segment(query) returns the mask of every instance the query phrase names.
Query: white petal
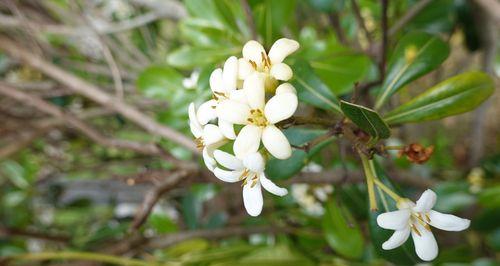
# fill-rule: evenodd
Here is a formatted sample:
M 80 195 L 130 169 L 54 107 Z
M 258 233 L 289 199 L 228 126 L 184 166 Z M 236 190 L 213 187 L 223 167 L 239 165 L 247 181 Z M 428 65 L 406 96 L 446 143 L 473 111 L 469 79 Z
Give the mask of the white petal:
M 238 78 L 242 80 L 246 79 L 249 76 L 254 72 L 256 71 L 248 60 L 244 58 L 240 58 L 239 60 L 238 58 Z
M 234 125 L 230 122 L 221 119 L 218 120 L 218 125 L 221 132 L 226 138 L 233 140 L 237 137 L 236 136 L 234 129 Z
M 293 71 L 292 70 L 287 64 L 283 63 L 276 63 L 278 64 L 273 64 L 270 70 L 270 75 L 274 77 L 275 79 L 283 81 L 287 81 L 291 79 L 293 75 Z
M 199 122 L 197 117 L 195 108 L 194 103 L 190 103 L 189 108 L 188 106 L 189 123 L 190 129 L 192 133 L 196 138 L 201 137 L 203 133 L 203 129 L 200 123 Z
M 210 87 L 213 92 L 225 92 L 225 90 L 223 86 L 223 82 L 222 73 L 223 73 L 222 69 L 218 68 L 211 73 L 209 80 Z
M 243 164 L 246 168 L 255 173 L 260 173 L 264 171 L 265 163 L 263 156 L 258 152 L 254 152 L 256 153 L 250 153 L 244 157 L 243 162 Z
M 253 153 L 257 151 L 260 145 L 260 141 L 262 134 L 262 129 L 254 125 L 247 125 L 242 128 L 237 137 L 234 143 L 233 150 L 236 157 L 242 159 L 248 154 Z
M 461 218 L 450 214 L 445 214 L 432 210 L 428 212 L 430 221 L 429 224 L 439 229 L 449 231 L 461 231 L 467 229 L 470 225 L 470 220 Z
M 243 169 L 243 165 L 242 161 L 238 159 L 234 156 L 233 155 L 220 150 L 215 150 L 214 153 L 215 160 L 220 164 L 226 168 L 232 170 L 241 170 Z
M 205 146 L 211 145 L 221 141 L 225 138 L 224 137 L 222 133 L 218 127 L 212 124 L 207 124 L 203 129 L 203 139 Z
M 399 210 L 383 213 L 377 216 L 377 224 L 381 227 L 385 229 L 397 230 L 401 230 L 408 226 L 409 224 L 409 220 L 411 212 L 407 209 L 401 209 L 403 210 Z
M 263 188 L 269 192 L 277 196 L 284 196 L 289 193 L 288 192 L 287 189 L 279 187 L 264 175 L 264 173 L 263 172 L 260 176 L 260 181 Z
M 217 164 L 214 158 L 213 157 L 213 150 L 211 147 L 207 146 L 203 148 L 202 155 L 204 162 L 206 166 L 210 171 L 214 171 L 214 169 Z
M 247 42 L 244 46 L 242 50 L 243 57 L 248 60 L 250 60 L 257 64 L 259 68 L 262 64 L 262 53 L 266 54 L 265 53 L 265 51 L 262 45 L 256 41 L 252 40 Z
M 416 228 L 419 233 L 418 233 L 413 230 L 411 232 L 416 252 L 419 258 L 425 261 L 430 261 L 437 257 L 438 253 L 438 248 L 437 243 L 431 231 L 426 229 L 419 224 L 415 224 Z
M 284 83 L 280 85 L 276 88 L 276 90 L 275 94 L 288 93 L 290 93 L 297 94 L 296 89 L 289 83 Z
M 224 90 L 228 92 L 236 89 L 237 82 L 238 76 L 238 59 L 234 56 L 230 56 L 225 62 L 222 75 Z
M 398 247 L 405 243 L 408 238 L 410 234 L 410 227 L 408 226 L 400 230 L 396 230 L 390 238 L 382 244 L 382 248 L 385 250 L 390 250 Z
M 216 111 L 219 118 L 225 120 L 234 124 L 246 124 L 248 123 L 247 119 L 250 115 L 250 107 L 246 104 L 236 101 L 230 100 L 226 100 L 219 103 L 216 108 Z
M 281 159 L 286 159 L 290 157 L 292 152 L 290 144 L 287 139 L 285 135 L 278 128 L 273 125 L 268 125 L 270 126 L 265 127 L 262 134 L 262 141 L 267 150 L 276 158 Z
M 239 181 L 239 177 L 242 175 L 243 171 L 229 171 L 221 169 L 217 167 L 213 171 L 214 175 L 219 179 L 225 182 L 233 183 Z
M 250 76 L 244 81 L 243 86 L 243 91 L 245 92 L 248 103 L 252 109 L 263 109 L 265 102 L 265 78 L 260 72 L 256 72 Z
M 437 199 L 436 193 L 429 189 L 425 190 L 419 199 L 418 201 L 417 199 L 416 205 L 413 209 L 414 211 L 419 212 L 427 212 L 432 209 L 436 202 L 436 197 Z
M 239 89 L 231 91 L 229 95 L 229 99 L 239 102 L 247 104 L 247 100 L 245 92 L 241 89 Z
M 291 117 L 295 112 L 297 108 L 298 104 L 298 99 L 296 94 L 290 93 L 281 93 L 274 96 L 266 103 L 264 111 L 265 116 L 270 124 L 274 124 L 281 121 Z
M 201 125 L 205 125 L 206 124 L 210 121 L 216 118 L 217 118 L 216 110 L 215 110 L 217 103 L 217 101 L 216 101 L 212 99 L 212 100 L 207 101 L 200 105 L 197 112 L 197 118 Z
M 263 205 L 263 200 L 260 183 L 258 181 L 252 188 L 252 182 L 250 179 L 247 184 L 243 187 L 243 199 L 245 208 L 250 216 L 257 216 L 261 213 Z
M 269 57 L 271 61 L 272 64 L 275 64 L 280 63 L 289 55 L 294 52 L 298 49 L 300 45 L 297 41 L 285 38 L 284 38 L 277 40 L 272 46 L 269 52 Z

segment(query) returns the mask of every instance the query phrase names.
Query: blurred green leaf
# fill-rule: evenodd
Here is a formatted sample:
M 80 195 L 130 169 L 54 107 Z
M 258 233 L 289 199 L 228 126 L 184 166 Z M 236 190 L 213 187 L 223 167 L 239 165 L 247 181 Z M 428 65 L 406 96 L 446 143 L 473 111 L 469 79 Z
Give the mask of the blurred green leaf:
M 229 246 L 218 247 L 212 248 L 208 250 L 201 250 L 198 252 L 191 252 L 186 254 L 181 257 L 182 262 L 186 264 L 197 264 L 210 263 L 211 264 L 219 262 L 229 260 L 233 261 L 238 259 L 259 247 L 243 244 L 233 244 Z
M 148 221 L 147 221 L 156 232 L 161 234 L 174 232 L 178 231 L 178 226 L 166 215 L 157 213 L 153 213 L 148 217 Z
M 498 184 L 491 187 L 487 187 L 479 193 L 478 198 L 478 202 L 483 206 L 489 208 L 495 208 L 500 207 L 500 184 Z
M 297 90 L 298 96 L 300 100 L 307 103 L 322 109 L 327 110 L 334 111 L 338 113 L 341 113 L 338 100 L 327 85 L 326 85 L 319 79 L 306 61 L 298 60 L 291 66 L 294 70 L 294 75 L 292 83 Z
M 27 176 L 24 169 L 21 165 L 14 161 L 10 160 L 6 160 L 6 161 L 1 162 L 0 167 L 1 172 L 1 176 L 5 177 L 16 186 L 21 189 L 27 189 L 30 185 L 30 181 Z
M 190 15 L 195 17 L 200 18 L 205 20 L 207 24 L 212 24 L 217 27 L 223 29 L 229 30 L 237 32 L 238 28 L 236 18 L 233 12 L 234 5 L 236 1 L 222 0 L 215 1 L 211 0 L 184 0 L 184 3 Z
M 378 113 L 366 107 L 343 101 L 342 100 L 340 105 L 343 112 L 350 120 L 360 128 L 376 139 L 384 139 L 390 137 L 390 129 Z
M 493 93 L 494 89 L 493 81 L 488 75 L 481 72 L 470 72 L 461 74 L 446 80 L 438 84 L 404 104 L 386 114 L 385 119 L 389 124 L 395 124 L 426 121 L 439 119 L 450 116 L 466 112 L 472 110 L 484 101 Z
M 179 27 L 183 37 L 190 41 L 194 46 L 212 47 L 227 48 L 232 46 L 239 45 L 241 36 L 233 33 L 222 28 L 217 27 L 217 25 L 211 25 L 205 20 L 194 18 L 190 18 L 182 21 Z
M 167 99 L 165 100 L 171 99 L 172 93 L 178 90 L 183 90 L 182 81 L 184 77 L 174 69 L 168 66 L 152 66 L 147 68 L 138 76 L 137 81 L 137 87 L 142 93 L 148 97 L 154 98 Z
M 270 47 L 275 41 L 283 36 L 282 31 L 283 28 L 289 25 L 291 19 L 295 9 L 295 0 L 262 0 L 253 2 L 253 12 L 257 29 L 260 34 L 264 39 L 264 44 L 270 48 Z
M 232 55 L 237 54 L 241 52 L 241 47 L 237 47 L 229 49 L 222 49 L 219 47 L 200 47 L 184 46 L 180 48 L 173 51 L 168 55 L 167 60 L 168 64 L 172 66 L 177 67 L 183 69 L 191 69 L 197 67 L 201 67 L 208 64 L 212 64 L 222 62 L 228 57 Z
M 183 256 L 187 254 L 203 251 L 208 249 L 210 246 L 209 242 L 207 240 L 199 238 L 194 238 L 196 239 L 192 239 L 181 242 L 167 249 L 165 252 L 169 257 L 177 258 Z
M 389 98 L 392 95 L 405 85 L 412 81 L 436 68 L 448 57 L 449 51 L 448 45 L 439 38 L 429 34 L 420 32 L 406 34 L 398 43 L 390 59 L 386 77 L 380 90 L 376 100 L 375 109 L 379 109 Z
M 348 209 L 342 206 L 338 206 L 336 202 L 332 200 L 327 202 L 322 222 L 322 226 L 325 238 L 332 249 L 336 252 L 345 257 L 353 259 L 357 259 L 362 256 L 364 248 L 362 235 L 360 229 Z
M 313 265 L 312 262 L 303 255 L 294 250 L 290 246 L 284 245 L 277 245 L 275 246 L 268 246 L 260 248 L 256 250 L 245 256 L 237 262 L 233 262 L 219 265 L 267 265 L 271 266 L 286 265 Z
M 319 11 L 326 12 L 340 11 L 344 8 L 345 4 L 345 0 L 308 0 L 309 4 L 314 8 Z

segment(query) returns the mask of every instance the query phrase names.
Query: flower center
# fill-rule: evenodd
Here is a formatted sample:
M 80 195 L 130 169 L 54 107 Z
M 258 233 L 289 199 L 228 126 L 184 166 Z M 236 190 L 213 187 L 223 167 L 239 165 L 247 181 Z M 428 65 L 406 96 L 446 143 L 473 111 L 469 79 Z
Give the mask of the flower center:
M 213 99 L 217 101 L 218 102 L 223 101 L 221 100 L 225 100 L 229 98 L 225 93 L 221 92 L 214 91 L 212 95 Z
M 205 145 L 204 146 L 204 141 L 202 137 L 199 137 L 195 139 L 195 143 L 197 148 L 200 150 L 202 150 L 203 149 Z
M 248 122 L 252 124 L 260 127 L 264 127 L 268 125 L 268 122 L 262 110 L 260 109 L 251 109 L 250 111 L 250 115 L 247 119 Z
M 248 182 L 252 182 L 251 184 L 251 188 L 253 188 L 257 183 L 259 179 L 258 175 L 257 175 L 249 170 L 247 169 L 245 169 L 239 178 L 239 180 L 243 180 L 242 187 L 246 185 Z
M 265 73 L 269 73 L 271 67 L 271 63 L 270 59 L 266 53 L 265 52 L 261 52 L 261 63 L 262 61 L 261 67 L 258 67 L 255 61 L 249 60 L 249 62 L 252 66 L 254 69 L 254 70 Z
M 416 213 L 412 212 L 410 219 L 410 226 L 411 230 L 415 232 L 417 235 L 421 236 L 421 232 L 417 229 L 417 224 L 419 224 L 423 226 L 426 230 L 431 231 L 431 229 L 428 223 L 432 222 L 431 221 L 429 216 L 426 212 L 423 216 L 422 213 Z M 424 221 L 424 217 L 425 215 L 425 219 Z

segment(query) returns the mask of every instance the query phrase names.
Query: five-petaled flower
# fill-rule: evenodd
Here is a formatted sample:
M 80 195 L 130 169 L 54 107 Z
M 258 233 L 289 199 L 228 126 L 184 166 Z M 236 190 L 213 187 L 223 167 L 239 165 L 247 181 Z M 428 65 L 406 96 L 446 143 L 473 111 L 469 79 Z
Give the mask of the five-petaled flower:
M 291 155 L 291 146 L 283 132 L 274 125 L 292 116 L 296 110 L 298 105 L 298 101 L 295 89 L 291 84 L 287 83 L 282 84 L 276 88 L 276 94 L 265 103 L 264 76 L 260 73 L 254 73 L 244 81 L 243 90 L 247 99 L 247 103 L 242 102 L 229 99 L 221 103 L 217 107 L 217 114 L 219 118 L 230 122 L 236 124 L 244 125 L 236 138 L 233 148 L 234 153 L 238 158 L 242 159 L 248 154 L 256 152 L 259 148 L 261 140 L 265 148 L 275 157 L 279 159 L 288 159 Z
M 380 214 L 377 218 L 377 222 L 379 226 L 386 229 L 395 230 L 393 234 L 387 241 L 383 243 L 382 248 L 388 250 L 396 248 L 405 243 L 411 233 L 417 255 L 424 261 L 429 261 L 435 259 L 438 253 L 438 246 L 433 234 L 432 234 L 430 226 L 443 230 L 450 231 L 461 231 L 467 229 L 470 224 L 470 220 L 461 218 L 450 214 L 445 214 L 432 210 L 436 201 L 436 194 L 428 188 L 421 196 L 419 200 L 415 203 L 408 199 L 402 199 L 397 204 L 398 210 Z
M 252 216 L 257 216 L 261 213 L 263 206 L 263 198 L 261 189 L 261 185 L 266 190 L 271 193 L 278 196 L 284 196 L 288 193 L 287 189 L 279 187 L 264 175 L 265 163 L 264 159 L 260 153 L 256 152 L 248 154 L 242 159 L 240 159 L 228 153 L 219 150 L 215 150 L 214 153 L 215 160 L 222 166 L 228 170 L 216 167 L 213 172 L 216 177 L 223 181 L 232 183 L 242 181 L 244 205 L 248 213 Z
M 278 80 L 287 81 L 293 77 L 293 70 L 286 64 L 282 62 L 286 57 L 296 51 L 300 46 L 297 41 L 285 38 L 281 38 L 274 43 L 267 54 L 263 46 L 259 42 L 252 40 L 247 42 L 244 46 L 242 51 L 243 57 L 238 60 L 238 75 L 240 79 L 244 80 L 256 72 L 262 73 L 264 77 L 266 90 L 272 93 L 277 86 Z

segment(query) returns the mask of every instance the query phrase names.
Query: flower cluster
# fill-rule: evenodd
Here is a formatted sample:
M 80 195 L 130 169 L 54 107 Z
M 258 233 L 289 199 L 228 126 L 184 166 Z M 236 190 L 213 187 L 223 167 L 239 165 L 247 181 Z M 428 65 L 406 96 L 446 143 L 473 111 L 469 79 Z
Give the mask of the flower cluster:
M 435 204 L 437 196 L 434 191 L 427 189 L 421 196 L 419 200 L 415 203 L 408 199 L 403 198 L 396 203 L 399 210 L 380 214 L 377 218 L 377 224 L 384 229 L 389 229 L 395 231 L 391 237 L 383 243 L 382 248 L 386 250 L 390 250 L 398 247 L 405 243 L 411 233 L 417 255 L 424 261 L 430 261 L 437 257 L 438 251 L 438 245 L 432 233 L 430 226 L 443 230 L 450 231 L 461 231 L 467 229 L 470 224 L 470 220 L 461 218 L 450 214 L 445 214 L 432 210 Z
M 287 190 L 277 186 L 265 176 L 264 172 L 266 160 L 268 154 L 278 159 L 286 159 L 290 157 L 292 152 L 291 145 L 286 137 L 276 124 L 292 116 L 296 111 L 298 104 L 298 100 L 295 88 L 290 84 L 285 82 L 292 78 L 293 74 L 292 69 L 282 61 L 300 47 L 297 41 L 283 38 L 276 41 L 267 53 L 261 44 L 255 41 L 250 41 L 245 44 L 242 51 L 243 58 L 230 57 L 226 60 L 222 68 L 215 69 L 211 74 L 209 81 L 212 92 L 212 99 L 203 103 L 197 109 L 192 102 L 189 107 L 189 124 L 192 133 L 195 137 L 197 146 L 202 150 L 203 158 L 206 166 L 219 179 L 226 182 L 235 182 L 242 181 L 244 205 L 248 213 L 253 216 L 259 215 L 262 211 L 263 201 L 261 187 L 273 194 L 283 196 L 287 194 Z M 218 149 L 231 142 L 234 155 Z M 236 133 L 234 125 L 240 125 L 241 129 Z

